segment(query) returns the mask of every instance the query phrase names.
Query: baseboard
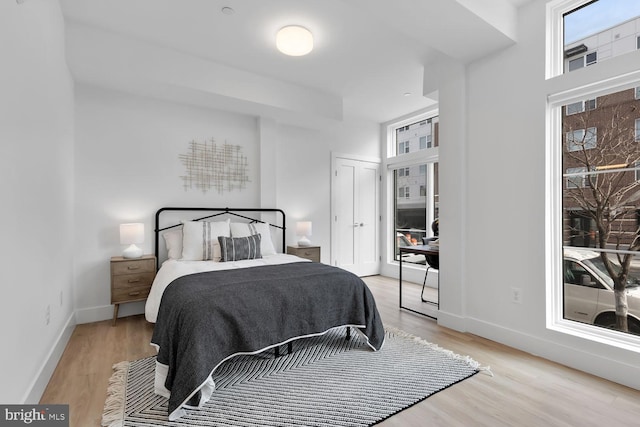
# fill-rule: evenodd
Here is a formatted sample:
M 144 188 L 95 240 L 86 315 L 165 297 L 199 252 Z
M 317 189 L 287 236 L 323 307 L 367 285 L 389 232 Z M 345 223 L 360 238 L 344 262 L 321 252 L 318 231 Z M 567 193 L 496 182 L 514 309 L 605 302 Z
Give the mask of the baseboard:
M 565 366 L 582 371 L 635 389 L 640 390 L 640 365 L 628 363 L 603 356 L 598 352 L 592 352 L 576 348 L 575 343 L 571 338 L 563 337 L 560 341 L 549 340 L 472 318 L 466 318 L 467 332 L 508 346 Z
M 81 324 L 90 323 L 112 319 L 114 307 L 113 305 L 107 305 L 105 306 L 100 306 L 81 309 L 76 310 L 75 315 L 77 324 Z M 124 317 L 134 315 L 143 314 L 145 311 L 145 302 L 135 302 L 131 303 L 121 304 L 119 310 L 119 317 Z
M 439 310 L 437 314 L 437 321 L 438 325 L 452 329 L 461 332 L 467 332 L 466 321 L 468 320 L 464 317 L 460 316 Z
M 48 354 L 43 364 L 22 400 L 23 404 L 38 404 L 65 349 L 76 325 L 75 318 L 75 313 L 71 312 L 65 324 Z

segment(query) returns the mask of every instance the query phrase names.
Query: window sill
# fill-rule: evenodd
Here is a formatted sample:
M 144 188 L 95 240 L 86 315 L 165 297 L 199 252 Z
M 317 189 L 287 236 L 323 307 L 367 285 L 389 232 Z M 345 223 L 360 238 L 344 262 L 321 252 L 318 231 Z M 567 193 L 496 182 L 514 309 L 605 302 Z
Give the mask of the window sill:
M 637 353 L 640 353 L 640 336 L 612 330 L 578 322 L 563 319 L 559 319 L 548 324 L 547 329 L 602 344 L 611 346 Z

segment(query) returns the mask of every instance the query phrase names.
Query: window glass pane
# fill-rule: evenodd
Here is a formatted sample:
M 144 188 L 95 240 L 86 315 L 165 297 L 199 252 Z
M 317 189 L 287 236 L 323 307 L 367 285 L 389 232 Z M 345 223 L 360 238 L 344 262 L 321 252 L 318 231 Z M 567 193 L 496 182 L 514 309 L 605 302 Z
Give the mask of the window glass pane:
M 570 60 L 569 63 L 569 71 L 572 71 L 583 67 L 584 65 L 584 57 L 580 57 L 580 58 Z
M 397 154 L 402 154 L 419 151 L 437 146 L 437 144 L 432 141 L 437 141 L 437 132 L 438 116 L 430 119 L 421 121 L 396 129 L 396 137 L 397 145 L 396 150 Z
M 585 104 L 585 110 L 592 110 L 596 108 L 596 99 L 589 99 L 591 100 L 586 100 L 584 106 Z
M 434 185 L 433 208 L 433 218 L 438 220 L 439 216 L 439 181 L 438 177 L 439 167 L 439 162 L 434 163 L 433 181 Z
M 564 36 L 565 70 L 571 71 L 623 54 L 637 50 L 639 46 L 640 27 L 637 20 L 640 15 L 640 1 L 634 0 L 597 0 L 564 15 Z
M 584 111 L 583 110 L 583 105 L 584 105 L 582 101 L 581 101 L 570 104 L 569 103 L 566 107 L 566 114 L 569 115 Z
M 614 287 L 624 290 L 636 290 L 640 281 L 640 259 L 635 255 L 640 249 L 640 184 L 636 170 L 640 157 L 640 149 L 636 137 L 640 131 L 640 104 L 634 88 L 599 96 L 591 108 L 571 115 L 563 114 L 562 130 L 566 140 L 563 146 L 562 169 L 564 173 L 563 204 L 564 286 L 564 318 L 605 327 L 612 327 L 634 333 L 640 333 L 640 324 L 632 320 L 616 325 Z M 627 304 L 631 315 L 640 316 L 640 303 L 629 300 Z M 570 105 L 565 105 L 565 111 L 569 111 Z
M 586 175 L 583 173 L 587 170 L 583 167 L 577 167 L 575 168 L 567 168 L 566 172 L 567 184 L 567 188 L 580 188 L 586 186 Z
M 427 169 L 426 165 L 416 165 L 418 166 L 407 168 L 402 168 L 394 170 L 395 194 L 395 210 L 394 214 L 395 222 L 395 259 L 398 260 L 400 246 L 405 246 L 422 244 L 422 238 L 427 236 L 426 224 L 427 222 L 427 174 L 421 174 L 420 171 L 424 166 Z

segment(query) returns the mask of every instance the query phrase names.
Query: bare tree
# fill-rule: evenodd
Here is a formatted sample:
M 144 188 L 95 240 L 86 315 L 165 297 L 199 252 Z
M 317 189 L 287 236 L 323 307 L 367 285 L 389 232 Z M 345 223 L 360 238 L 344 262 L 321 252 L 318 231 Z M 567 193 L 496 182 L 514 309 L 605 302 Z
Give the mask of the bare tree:
M 639 116 L 634 102 L 618 102 L 621 93 L 600 97 L 596 108 L 567 117 L 564 122 L 565 144 L 563 166 L 581 172 L 568 178 L 569 187 L 565 192 L 565 206 L 571 205 L 580 210 L 581 215 L 591 220 L 595 227 L 595 242 L 598 248 L 631 251 L 640 251 L 640 240 L 637 217 L 637 205 L 640 198 L 640 184 L 636 179 L 636 169 L 640 164 L 640 151 L 635 136 L 635 118 Z M 616 315 L 616 329 L 628 332 L 628 310 L 626 290 L 633 253 L 617 253 L 613 260 L 606 252 L 601 252 L 601 258 L 614 284 Z

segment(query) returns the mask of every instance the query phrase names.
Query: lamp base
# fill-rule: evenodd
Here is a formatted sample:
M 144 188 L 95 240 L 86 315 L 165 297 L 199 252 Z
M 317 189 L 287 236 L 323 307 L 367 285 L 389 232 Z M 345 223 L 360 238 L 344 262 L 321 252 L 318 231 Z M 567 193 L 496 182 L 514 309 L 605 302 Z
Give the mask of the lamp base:
M 134 258 L 138 258 L 142 257 L 143 253 L 143 250 L 135 245 L 136 244 L 131 244 L 130 246 L 126 248 L 123 252 L 123 257 L 129 259 Z
M 310 246 L 311 244 L 310 240 L 305 236 L 303 236 L 298 242 L 298 246 Z

